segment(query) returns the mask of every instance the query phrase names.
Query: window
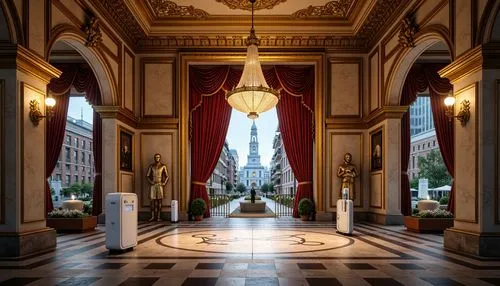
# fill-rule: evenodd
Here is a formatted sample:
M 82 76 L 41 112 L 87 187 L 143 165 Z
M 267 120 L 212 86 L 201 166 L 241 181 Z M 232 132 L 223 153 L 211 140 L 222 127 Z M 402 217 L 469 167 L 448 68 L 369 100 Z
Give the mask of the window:
M 82 158 L 82 163 L 85 164 L 85 154 L 86 153 L 82 152 L 82 156 L 81 160 Z
M 420 145 L 418 145 L 418 150 L 420 150 Z
M 70 185 L 70 175 L 66 175 L 66 179 L 64 183 L 67 187 L 68 186 Z
M 75 164 L 74 167 L 74 169 L 77 173 L 78 169 L 78 165 Z
M 73 152 L 74 153 L 75 163 L 79 162 L 78 161 L 78 153 L 75 149 Z
M 412 156 L 412 168 L 415 168 L 415 156 Z
M 65 164 L 66 173 L 67 172 L 71 171 L 70 170 L 70 164 Z
M 437 146 L 436 145 L 436 141 L 434 139 L 433 143 L 433 147 Z
M 85 149 L 86 147 L 86 140 L 82 140 L 82 149 Z
M 81 176 L 81 182 L 82 184 L 85 183 L 85 177 L 83 176 Z
M 82 167 L 82 173 L 86 172 L 85 171 L 85 167 L 83 165 Z
M 62 177 L 61 179 L 61 174 L 56 174 L 56 179 L 57 181 L 61 181 Z
M 59 161 L 56 165 L 58 169 L 60 168 L 60 164 Z
M 78 138 L 74 138 L 74 142 L 75 142 L 74 146 L 77 148 L 79 148 L 79 143 Z
M 430 142 L 428 142 L 428 148 L 430 148 Z
M 91 178 L 92 177 L 88 176 L 88 181 L 86 181 L 90 183 L 91 182 Z
M 245 181 L 248 183 L 246 184 L 248 187 L 249 183 L 249 180 Z
M 88 164 L 91 165 L 92 163 L 91 158 L 91 154 L 88 154 Z
M 67 135 L 66 138 L 66 143 L 67 145 L 71 145 L 71 136 Z
M 65 148 L 66 157 L 66 161 L 69 162 L 71 161 L 70 148 L 68 147 Z
M 74 183 L 78 183 L 78 175 L 74 175 Z
M 415 150 L 415 146 L 413 146 L 413 153 Z

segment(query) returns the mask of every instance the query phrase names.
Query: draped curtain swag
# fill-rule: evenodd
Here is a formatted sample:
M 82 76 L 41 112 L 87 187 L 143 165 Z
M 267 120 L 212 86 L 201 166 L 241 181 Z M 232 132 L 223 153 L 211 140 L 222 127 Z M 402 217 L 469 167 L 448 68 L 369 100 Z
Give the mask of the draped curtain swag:
M 445 114 L 445 110 L 444 99 L 452 89 L 452 86 L 447 78 L 441 78 L 437 72 L 446 65 L 442 64 L 415 64 L 410 71 L 405 81 L 400 102 L 401 105 L 409 105 L 415 101 L 418 93 L 423 92 L 428 89 L 430 98 L 435 128 L 440 150 L 445 164 L 450 175 L 454 178 L 454 123 L 450 122 Z M 410 116 L 408 111 L 403 115 L 401 127 L 401 207 L 402 215 L 411 215 L 411 195 L 409 179 L 407 172 L 409 162 L 410 148 Z M 454 213 L 454 183 L 453 181 L 449 199 L 448 210 Z
M 86 100 L 92 105 L 101 105 L 101 97 L 98 83 L 90 67 L 86 64 L 54 64 L 55 67 L 63 72 L 60 78 L 51 80 L 48 86 L 57 103 L 54 109 L 53 117 L 47 124 L 47 134 L 46 138 L 50 138 L 46 143 L 46 177 L 49 178 L 57 163 L 64 138 L 69 100 L 70 93 L 72 87 L 78 92 L 85 93 Z M 102 152 L 101 148 L 102 138 L 102 122 L 100 116 L 94 110 L 93 121 L 93 147 L 95 174 L 94 180 L 93 201 L 93 215 L 99 215 L 102 211 L 102 177 L 101 173 L 102 163 Z M 46 186 L 46 212 L 50 212 L 53 208 L 53 205 L 49 186 L 47 181 Z
M 204 216 L 210 217 L 210 207 L 206 187 L 206 183 L 215 168 L 226 137 L 230 119 L 231 109 L 225 99 L 225 92 L 236 86 L 241 76 L 241 70 L 226 66 L 219 66 L 215 67 L 190 67 L 189 73 L 190 101 L 191 174 L 191 200 L 198 198 L 204 199 L 208 206 Z M 274 88 L 281 89 L 281 99 L 277 106 L 277 111 L 283 140 L 292 169 L 299 183 L 294 204 L 294 216 L 298 217 L 297 206 L 299 199 L 306 197 L 312 199 L 312 181 L 313 177 L 312 162 L 314 119 L 314 68 L 290 67 L 275 66 L 269 69 L 265 69 L 264 73 L 267 83 Z

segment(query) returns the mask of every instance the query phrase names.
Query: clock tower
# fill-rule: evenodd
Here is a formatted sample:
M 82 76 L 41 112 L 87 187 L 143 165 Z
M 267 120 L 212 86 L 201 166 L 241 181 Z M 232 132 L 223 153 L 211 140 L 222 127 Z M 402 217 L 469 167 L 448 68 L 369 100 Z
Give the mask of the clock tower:
M 249 154 L 247 158 L 248 165 L 251 166 L 259 166 L 262 164 L 260 163 L 259 146 L 258 139 L 257 128 L 254 121 L 252 126 L 251 129 L 250 135 L 249 150 Z

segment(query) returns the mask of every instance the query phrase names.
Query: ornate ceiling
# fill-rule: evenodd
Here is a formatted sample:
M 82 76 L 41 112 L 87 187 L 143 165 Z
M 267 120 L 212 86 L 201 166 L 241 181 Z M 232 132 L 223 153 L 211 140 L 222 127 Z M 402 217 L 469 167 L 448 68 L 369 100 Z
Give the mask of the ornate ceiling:
M 183 48 L 225 47 L 230 48 L 245 48 L 244 40 L 248 35 L 251 24 L 251 5 L 247 0 L 95 0 L 88 0 L 127 40 L 139 50 L 148 51 Z M 298 48 L 316 48 L 366 50 L 392 20 L 393 21 L 411 1 L 398 0 L 257 0 L 255 4 L 255 29 L 263 47 Z

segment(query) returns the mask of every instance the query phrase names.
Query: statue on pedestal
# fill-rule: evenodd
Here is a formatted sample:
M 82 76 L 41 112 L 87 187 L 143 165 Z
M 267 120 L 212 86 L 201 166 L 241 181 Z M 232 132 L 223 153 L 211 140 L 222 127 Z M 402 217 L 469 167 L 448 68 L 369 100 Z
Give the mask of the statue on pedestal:
M 151 217 L 149 221 L 155 220 L 160 221 L 160 216 L 162 204 L 162 200 L 164 197 L 164 189 L 169 179 L 168 171 L 166 165 L 161 162 L 161 155 L 157 153 L 154 156 L 154 162 L 148 168 L 147 174 L 146 176 L 150 185 L 150 197 Z
M 354 194 L 354 184 L 355 178 L 359 175 L 354 165 L 351 164 L 352 160 L 352 155 L 349 153 L 345 153 L 344 158 L 344 163 L 339 166 L 337 170 L 337 177 L 341 178 L 342 182 L 341 187 L 339 191 L 339 198 L 342 198 L 342 190 L 346 188 L 349 190 L 349 199 L 353 200 Z

